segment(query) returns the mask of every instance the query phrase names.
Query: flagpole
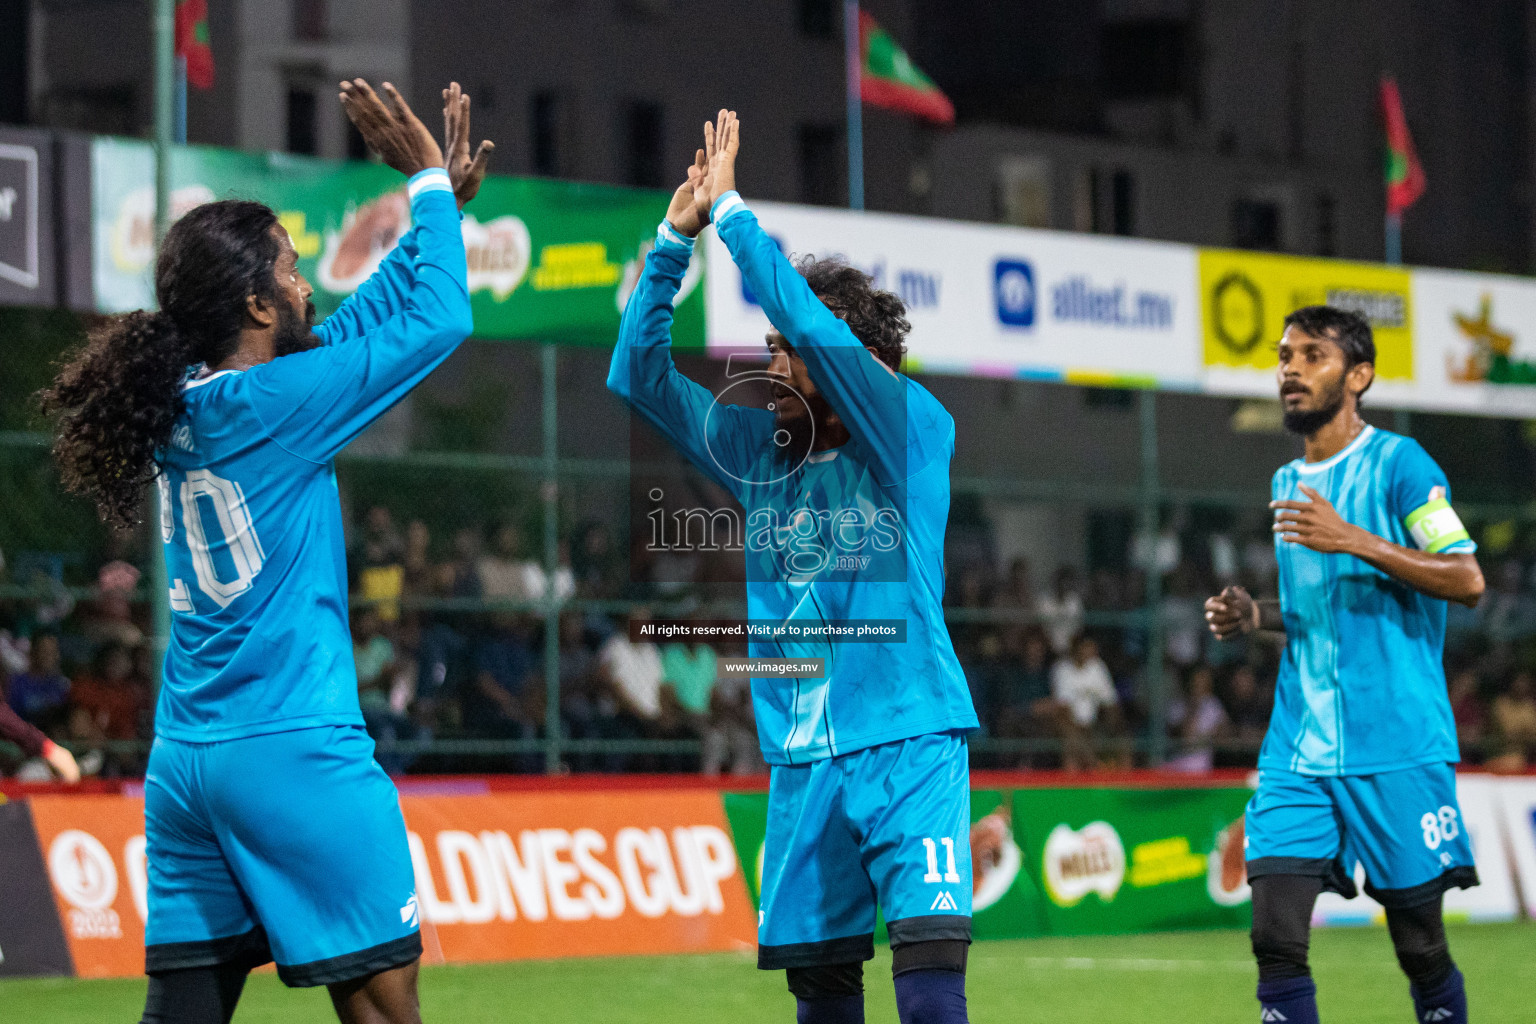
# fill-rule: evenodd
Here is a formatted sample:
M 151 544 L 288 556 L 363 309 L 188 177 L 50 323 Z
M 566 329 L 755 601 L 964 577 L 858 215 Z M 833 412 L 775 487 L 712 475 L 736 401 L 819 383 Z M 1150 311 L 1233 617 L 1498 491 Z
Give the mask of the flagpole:
M 1385 262 L 1390 265 L 1400 265 L 1402 261 L 1401 239 L 1402 223 L 1402 214 L 1389 212 L 1385 215 Z
M 846 109 L 847 135 L 848 200 L 851 209 L 864 210 L 863 140 L 861 87 L 862 57 L 860 41 L 858 0 L 844 0 Z
M 184 145 L 187 140 L 187 57 L 183 54 L 175 57 L 175 112 L 174 141 L 179 145 Z

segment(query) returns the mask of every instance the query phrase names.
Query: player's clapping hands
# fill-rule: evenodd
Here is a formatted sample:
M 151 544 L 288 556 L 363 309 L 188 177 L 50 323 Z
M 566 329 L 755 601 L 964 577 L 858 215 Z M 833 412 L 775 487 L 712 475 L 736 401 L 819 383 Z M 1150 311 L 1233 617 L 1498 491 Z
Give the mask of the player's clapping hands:
M 739 122 L 735 112 L 721 108 L 714 123 L 705 123 L 704 172 L 702 186 L 694 189 L 695 206 L 702 223 L 708 223 L 714 202 L 725 193 L 735 190 L 735 162 L 740 143 Z
M 1321 493 L 1303 484 L 1298 487 L 1311 501 L 1274 501 L 1269 504 L 1275 515 L 1274 532 L 1287 543 L 1296 543 L 1321 553 L 1347 552 L 1353 550 L 1361 532 L 1360 528 L 1345 521 L 1330 502 Z
M 340 99 L 348 116 L 370 148 L 389 166 L 410 177 L 427 168 L 444 166 L 443 154 L 435 138 L 412 111 L 404 99 L 390 83 L 382 83 L 383 99 L 360 77 L 340 84 Z
M 481 141 L 472 158 L 469 150 L 470 130 L 470 96 L 462 92 L 459 82 L 452 82 L 449 88 L 442 90 L 445 140 L 443 150 L 456 201 L 460 210 L 475 197 L 487 172 L 489 158 L 496 146 L 489 140 Z
M 686 180 L 675 190 L 665 218 L 678 233 L 691 238 L 697 236 L 707 222 L 708 207 L 701 213 L 696 201 L 696 192 L 702 185 L 706 167 L 706 152 L 702 149 L 696 151 L 695 162 L 688 168 Z

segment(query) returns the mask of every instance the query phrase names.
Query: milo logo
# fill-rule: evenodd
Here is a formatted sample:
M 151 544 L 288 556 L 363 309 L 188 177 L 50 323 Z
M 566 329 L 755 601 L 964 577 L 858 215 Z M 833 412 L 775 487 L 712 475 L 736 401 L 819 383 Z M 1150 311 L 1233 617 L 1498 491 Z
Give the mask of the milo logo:
M 1113 899 L 1123 883 L 1126 867 L 1125 849 L 1119 835 L 1112 825 L 1102 820 L 1089 823 L 1078 831 L 1060 823 L 1049 833 L 1044 850 L 1043 878 L 1047 895 L 1058 906 L 1069 907 L 1077 904 L 1090 893 L 1095 893 L 1106 902 Z

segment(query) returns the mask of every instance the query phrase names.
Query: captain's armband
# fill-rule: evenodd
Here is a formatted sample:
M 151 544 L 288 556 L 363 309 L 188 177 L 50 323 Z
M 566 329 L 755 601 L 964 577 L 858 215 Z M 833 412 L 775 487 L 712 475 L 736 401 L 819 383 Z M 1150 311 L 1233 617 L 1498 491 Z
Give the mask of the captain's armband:
M 1445 497 L 1435 497 L 1409 514 L 1403 522 L 1419 548 L 1428 553 L 1440 553 L 1452 547 L 1471 541 L 1470 535 Z

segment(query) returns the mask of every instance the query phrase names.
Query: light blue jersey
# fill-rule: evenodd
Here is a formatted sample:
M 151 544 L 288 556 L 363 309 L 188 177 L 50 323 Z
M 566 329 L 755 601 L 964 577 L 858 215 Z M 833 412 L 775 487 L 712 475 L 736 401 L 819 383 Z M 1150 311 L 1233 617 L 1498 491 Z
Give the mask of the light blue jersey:
M 456 206 L 447 174 L 434 168 L 415 176 L 408 187 L 416 226 L 367 282 L 317 329 L 326 345 L 244 370 L 192 377 L 185 386 L 185 409 L 162 459 L 160 523 L 174 616 L 156 719 L 156 734 L 180 741 L 209 742 L 319 726 L 362 725 L 349 629 L 343 529 L 332 458 L 440 364 L 472 330 L 464 248 Z
M 802 764 L 928 733 L 976 729 L 977 718 L 943 618 L 943 544 L 949 506 L 949 466 L 954 450 L 954 421 L 927 389 L 879 362 L 817 297 L 735 194 L 730 192 L 717 203 L 715 226 L 772 323 L 781 330 L 852 439 L 792 466 L 782 460 L 772 411 L 716 402 L 710 391 L 676 371 L 669 352 L 672 305 L 693 246 L 664 225 L 625 312 L 607 384 L 744 507 L 748 613 L 750 620 L 815 626 L 841 620 L 899 620 L 906 625 L 901 642 L 752 641 L 749 652 L 760 657 L 825 658 L 826 678 L 753 678 L 752 685 L 760 743 L 770 765 Z
M 1260 755 L 1259 767 L 1319 776 L 1362 775 L 1460 760 L 1442 665 L 1447 603 L 1424 595 L 1349 554 L 1322 554 L 1276 536 L 1281 604 L 1287 637 L 1271 724 Z M 1471 552 L 1477 549 L 1450 507 L 1447 477 L 1415 440 L 1368 426 L 1345 450 L 1322 462 L 1292 461 L 1273 476 L 1273 499 L 1309 501 L 1299 488 L 1302 483 L 1322 494 L 1347 521 L 1397 545 L 1435 552 Z

